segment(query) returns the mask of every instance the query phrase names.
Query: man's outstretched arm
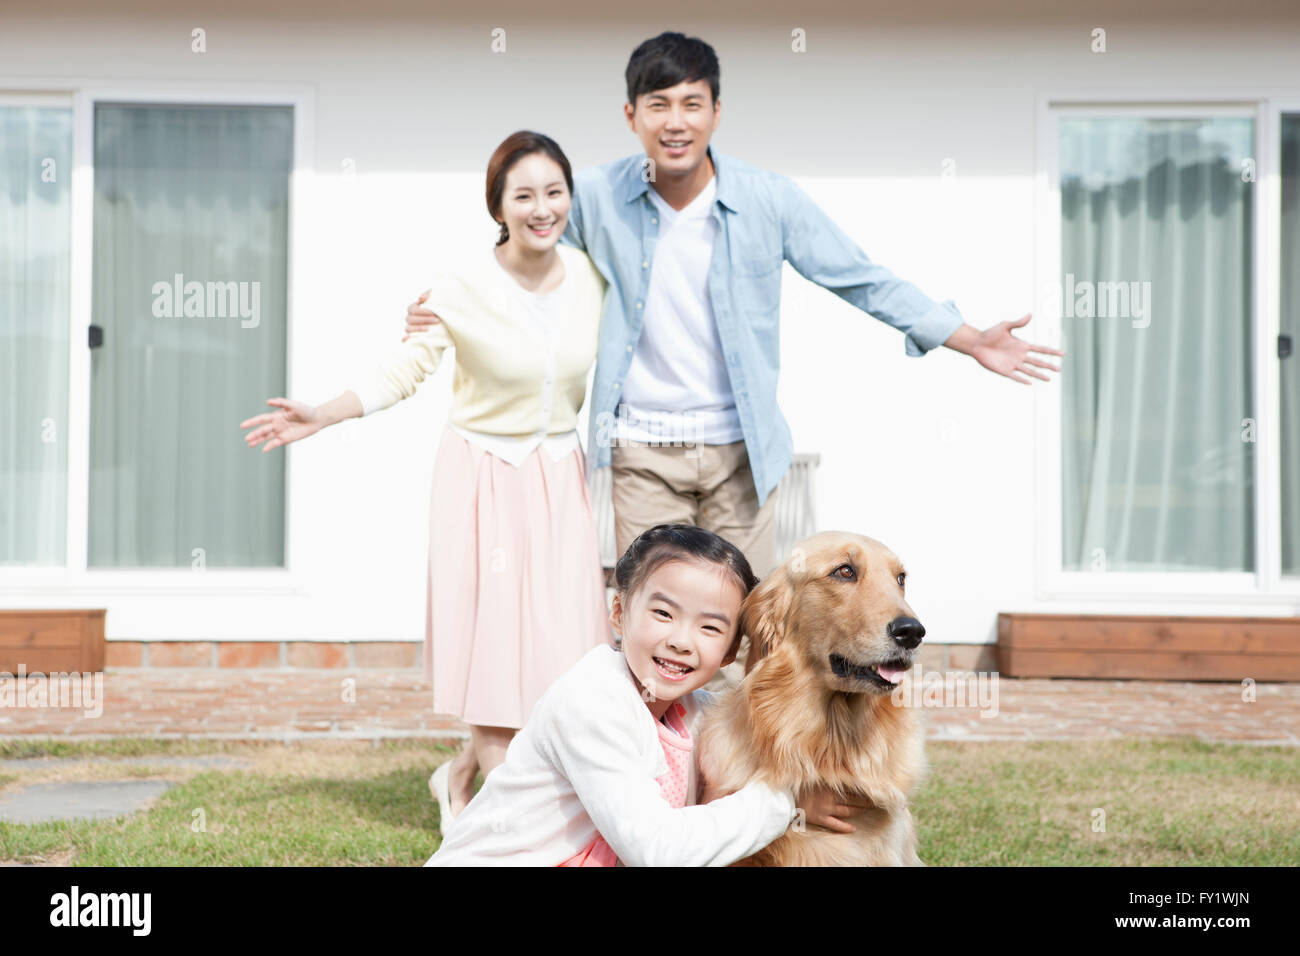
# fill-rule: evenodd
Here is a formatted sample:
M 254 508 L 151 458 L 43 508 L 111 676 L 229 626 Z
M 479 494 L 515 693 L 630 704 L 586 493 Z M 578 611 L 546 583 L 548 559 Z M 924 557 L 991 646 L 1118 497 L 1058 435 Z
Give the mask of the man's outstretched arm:
M 1011 330 L 1023 326 L 1031 320 L 1031 313 L 1027 313 L 1018 320 L 1001 322 L 982 331 L 964 322 L 943 344 L 956 351 L 969 355 L 986 368 L 1025 384 L 1033 384 L 1022 376 L 1027 375 L 1046 381 L 1051 380 L 1034 368 L 1058 372 L 1060 368 L 1033 356 L 1033 352 L 1063 356 L 1063 351 L 1026 342 L 1016 337 Z
M 803 276 L 833 292 L 855 306 L 905 333 L 906 354 L 919 357 L 940 344 L 972 357 L 987 369 L 1027 385 L 1025 374 L 1046 381 L 1048 377 L 1034 369 L 1060 371 L 1058 367 L 1032 356 L 1033 352 L 1062 356 L 1063 351 L 1018 340 L 1011 330 L 1027 324 L 1030 314 L 980 330 L 964 322 L 951 299 L 937 304 L 913 284 L 894 275 L 890 270 L 870 260 L 863 251 L 792 179 L 778 177 L 782 206 L 783 249 L 785 258 Z

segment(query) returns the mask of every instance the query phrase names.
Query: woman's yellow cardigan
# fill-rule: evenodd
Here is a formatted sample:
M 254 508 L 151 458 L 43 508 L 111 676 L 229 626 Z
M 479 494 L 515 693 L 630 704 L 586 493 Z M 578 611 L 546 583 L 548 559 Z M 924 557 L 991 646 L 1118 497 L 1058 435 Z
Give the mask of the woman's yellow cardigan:
M 558 434 L 574 430 L 585 397 L 587 376 L 595 357 L 605 281 L 586 253 L 561 243 L 556 248 L 564 263 L 566 288 L 561 293 L 567 307 L 557 314 L 554 333 L 546 337 L 516 299 L 526 294 L 502 268 L 490 250 L 485 255 L 464 260 L 458 267 L 436 276 L 426 303 L 443 321 L 410 338 L 381 363 L 371 379 L 353 390 L 361 400 L 365 415 L 410 397 L 421 380 L 435 372 L 445 349 L 455 346 L 455 365 L 450 423 L 489 434 L 523 437 L 539 433 Z

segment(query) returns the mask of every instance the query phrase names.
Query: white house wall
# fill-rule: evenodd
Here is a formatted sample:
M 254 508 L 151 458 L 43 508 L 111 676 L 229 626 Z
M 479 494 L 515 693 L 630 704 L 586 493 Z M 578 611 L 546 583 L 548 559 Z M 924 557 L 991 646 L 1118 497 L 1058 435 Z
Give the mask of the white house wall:
M 969 322 L 982 328 L 1035 310 L 1036 95 L 1042 90 L 1165 90 L 1173 102 L 1219 88 L 1300 91 L 1300 12 L 1287 3 L 1212 5 L 1089 3 L 1047 13 L 1037 3 L 1005 4 L 749 3 L 610 7 L 593 3 L 501 4 L 170 4 L 157 6 L 44 3 L 0 7 L 0 90 L 93 81 L 144 92 L 185 84 L 209 90 L 309 88 L 311 148 L 293 247 L 290 395 L 316 403 L 336 395 L 400 338 L 403 312 L 443 254 L 471 242 L 490 247 L 495 231 L 482 200 L 482 173 L 494 145 L 517 128 L 535 128 L 556 138 L 578 168 L 639 150 L 621 115 L 623 67 L 635 43 L 667 28 L 710 40 L 722 63 L 722 121 L 714 140 L 717 149 L 794 177 L 872 257 L 938 299 L 953 298 Z M 991 642 L 996 612 L 1098 610 L 1161 613 L 1292 613 L 1294 601 L 1227 609 L 1221 602 L 1043 601 L 1035 596 L 1035 530 L 1045 489 L 1035 490 L 1035 395 L 1056 384 L 1019 385 L 942 348 L 921 359 L 904 357 L 903 336 L 801 279 L 786 266 L 780 399 L 800 451 L 821 453 L 817 505 L 820 527 L 861 531 L 892 546 L 909 568 L 909 599 L 935 642 Z M 430 475 L 451 392 L 447 366 L 411 401 L 291 449 L 293 591 L 138 591 L 55 587 L 25 594 L 0 574 L 4 607 L 107 606 L 109 639 L 417 640 L 423 636 Z M 1090 53 L 1090 30 L 1106 28 L 1108 53 Z M 206 30 L 207 53 L 190 53 L 190 31 Z M 490 52 L 491 30 L 506 29 L 507 52 Z M 794 29 L 806 30 L 807 53 L 789 51 Z M 1041 338 L 1032 322 L 1021 337 Z

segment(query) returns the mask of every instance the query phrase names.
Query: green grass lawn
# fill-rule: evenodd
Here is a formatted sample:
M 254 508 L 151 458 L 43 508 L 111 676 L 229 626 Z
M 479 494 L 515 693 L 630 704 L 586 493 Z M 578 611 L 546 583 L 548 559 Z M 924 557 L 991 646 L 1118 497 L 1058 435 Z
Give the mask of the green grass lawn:
M 931 742 L 927 746 L 932 772 L 913 804 L 923 861 L 931 865 L 1294 865 L 1300 862 L 1300 749 L 1143 740 L 1115 742 L 971 743 Z M 268 743 L 127 740 L 0 742 L 0 758 L 225 754 L 248 762 L 242 769 L 179 768 L 86 761 L 51 766 L 35 758 L 30 767 L 0 770 L 0 792 L 54 780 L 167 778 L 179 783 L 143 812 L 116 820 L 24 825 L 0 823 L 0 860 L 95 865 L 421 865 L 438 846 L 438 811 L 425 782 L 434 765 L 455 754 L 455 747 L 423 741 Z M 1094 830 L 1097 810 L 1104 811 L 1104 831 Z

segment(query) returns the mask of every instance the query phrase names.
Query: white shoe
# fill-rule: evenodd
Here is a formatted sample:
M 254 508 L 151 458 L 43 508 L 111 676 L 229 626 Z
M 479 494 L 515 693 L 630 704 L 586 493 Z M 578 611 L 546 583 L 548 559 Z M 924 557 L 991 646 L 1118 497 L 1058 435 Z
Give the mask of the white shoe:
M 451 760 L 447 760 L 436 768 L 430 777 L 428 783 L 430 791 L 439 804 L 440 814 L 440 828 L 445 836 L 448 825 L 454 820 L 455 816 L 451 809 L 451 803 L 449 793 L 449 775 Z

